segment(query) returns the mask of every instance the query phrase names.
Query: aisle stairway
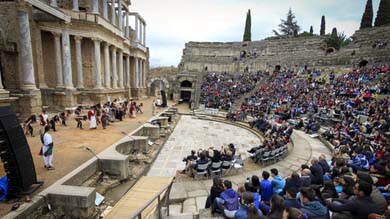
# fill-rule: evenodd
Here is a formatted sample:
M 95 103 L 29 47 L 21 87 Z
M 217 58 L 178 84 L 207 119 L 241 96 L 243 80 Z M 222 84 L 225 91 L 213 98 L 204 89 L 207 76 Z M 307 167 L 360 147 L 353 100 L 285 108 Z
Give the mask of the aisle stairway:
M 119 201 L 111 210 L 105 218 L 107 219 L 130 218 L 130 216 L 145 205 L 159 193 L 163 189 L 169 185 L 172 182 L 173 178 L 167 177 L 144 176 L 138 180 L 138 181 Z M 142 214 L 142 218 L 155 218 L 151 215 L 154 215 L 157 203 L 156 199 L 153 204 L 146 208 Z

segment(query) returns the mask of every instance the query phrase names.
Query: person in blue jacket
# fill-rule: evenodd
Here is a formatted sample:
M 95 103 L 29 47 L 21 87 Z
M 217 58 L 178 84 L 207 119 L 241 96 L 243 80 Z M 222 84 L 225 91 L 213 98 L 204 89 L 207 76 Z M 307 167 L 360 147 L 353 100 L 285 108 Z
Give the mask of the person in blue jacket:
M 272 182 L 273 194 L 278 195 L 282 193 L 285 186 L 285 181 L 282 177 L 278 175 L 278 170 L 276 168 L 272 168 L 274 169 L 271 169 L 271 174 L 273 178 Z
M 268 204 L 269 204 L 273 194 L 272 182 L 269 180 L 270 174 L 269 172 L 265 171 L 263 171 L 262 174 L 263 180 L 261 180 L 261 193 L 262 201 Z
M 244 192 L 243 195 L 243 203 L 240 207 L 238 211 L 235 213 L 234 218 L 237 219 L 242 219 L 259 218 L 263 218 L 262 212 L 257 208 L 256 207 L 254 203 L 254 197 L 252 192 Z

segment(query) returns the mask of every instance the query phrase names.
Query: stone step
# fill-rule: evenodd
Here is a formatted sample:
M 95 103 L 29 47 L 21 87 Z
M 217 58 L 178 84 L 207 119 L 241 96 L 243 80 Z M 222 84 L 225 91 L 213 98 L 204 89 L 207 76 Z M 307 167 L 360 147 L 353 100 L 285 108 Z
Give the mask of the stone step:
M 215 214 L 214 217 L 211 213 L 211 210 L 209 209 L 204 209 L 204 208 L 199 210 L 199 219 L 223 219 L 223 216 L 220 214 Z

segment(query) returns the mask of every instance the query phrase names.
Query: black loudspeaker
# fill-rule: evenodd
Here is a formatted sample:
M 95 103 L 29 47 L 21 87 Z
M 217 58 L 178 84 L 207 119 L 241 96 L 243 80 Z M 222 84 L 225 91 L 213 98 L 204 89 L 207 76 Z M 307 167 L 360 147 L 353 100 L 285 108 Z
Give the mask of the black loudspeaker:
M 31 187 L 35 184 L 41 185 L 43 183 L 37 181 L 34 163 L 28 143 L 21 126 L 15 114 L 9 106 L 5 107 L 0 107 L 0 157 L 4 165 L 4 167 L 8 180 L 9 194 L 15 196 L 32 193 L 36 188 Z
M 167 101 L 166 94 L 164 90 L 161 90 L 162 102 L 161 108 L 162 107 L 166 107 L 167 105 Z

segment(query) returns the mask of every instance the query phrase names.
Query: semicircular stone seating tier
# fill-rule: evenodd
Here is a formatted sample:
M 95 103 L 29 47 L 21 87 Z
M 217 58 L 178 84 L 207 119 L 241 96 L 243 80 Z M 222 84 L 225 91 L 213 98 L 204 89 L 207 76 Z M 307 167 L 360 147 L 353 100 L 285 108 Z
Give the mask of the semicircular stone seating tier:
M 246 172 L 242 172 L 237 175 L 224 177 L 222 178 L 230 180 L 233 184 L 233 188 L 236 189 L 245 183 L 247 178 L 253 175 L 258 175 L 261 179 L 262 172 L 265 170 L 270 172 L 270 169 L 274 168 L 278 169 L 281 176 L 284 177 L 289 176 L 294 171 L 298 171 L 301 165 L 309 162 L 314 157 L 318 158 L 322 153 L 329 159 L 331 156 L 331 152 L 328 147 L 321 142 L 318 138 L 312 138 L 304 132 L 295 129 L 291 136 L 291 140 L 293 147 L 286 158 L 274 164 L 263 167 L 261 167 L 257 170 Z M 171 205 L 170 206 L 170 216 L 165 218 L 212 218 L 210 211 L 210 209 L 204 209 L 205 203 L 210 191 L 212 184 L 212 180 L 178 182 L 174 183 L 169 196 Z

